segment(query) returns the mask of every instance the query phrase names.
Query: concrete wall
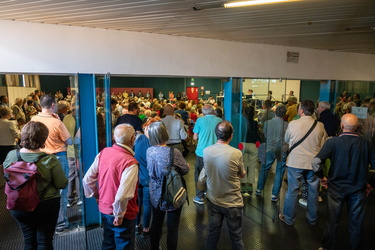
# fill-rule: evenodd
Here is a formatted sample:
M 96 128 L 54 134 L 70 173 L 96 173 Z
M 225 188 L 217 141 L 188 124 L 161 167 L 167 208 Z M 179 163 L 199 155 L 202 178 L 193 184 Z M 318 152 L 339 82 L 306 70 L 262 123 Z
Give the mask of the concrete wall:
M 375 55 L 335 52 L 290 47 L 243 43 L 215 40 L 121 31 L 20 22 L 10 21 L 0 21 L 0 33 L 4 35 L 0 42 L 0 73 L 48 73 L 52 74 L 81 73 L 103 73 L 151 76 L 239 77 L 305 79 L 365 80 L 370 81 L 375 79 Z M 299 64 L 286 62 L 287 51 L 300 52 Z

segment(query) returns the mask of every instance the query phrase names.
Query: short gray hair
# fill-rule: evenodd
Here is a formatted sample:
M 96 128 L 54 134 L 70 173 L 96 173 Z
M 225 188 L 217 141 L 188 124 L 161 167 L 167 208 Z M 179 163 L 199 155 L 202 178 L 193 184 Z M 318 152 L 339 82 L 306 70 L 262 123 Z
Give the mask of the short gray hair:
M 120 124 L 115 127 L 114 134 L 114 138 L 116 142 L 116 143 L 127 144 L 130 142 L 132 137 L 135 133 L 134 127 L 132 125 L 125 123 L 124 124 Z
M 324 108 L 326 109 L 330 109 L 331 106 L 329 102 L 323 101 L 318 103 L 320 104 L 319 105 Z
M 169 140 L 169 136 L 167 130 L 165 126 L 162 122 L 158 121 L 151 124 L 148 127 L 147 134 L 148 132 L 149 140 L 151 145 L 154 146 L 163 144 Z
M 207 104 L 208 105 L 204 105 L 202 108 L 202 111 L 203 115 L 207 115 L 214 114 L 214 110 L 212 106 Z

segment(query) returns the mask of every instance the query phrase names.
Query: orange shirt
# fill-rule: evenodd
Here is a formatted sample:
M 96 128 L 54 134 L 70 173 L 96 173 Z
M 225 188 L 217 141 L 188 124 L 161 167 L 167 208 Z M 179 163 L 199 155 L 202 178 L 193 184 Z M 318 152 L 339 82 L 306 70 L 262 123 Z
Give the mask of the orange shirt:
M 39 114 L 33 117 L 32 117 L 31 121 L 36 121 L 40 122 L 44 124 L 48 127 L 49 131 L 49 134 L 45 144 L 45 148 L 41 149 L 42 151 L 47 153 L 50 154 L 61 152 L 65 152 L 67 147 L 65 143 L 71 136 L 67 129 L 62 121 L 56 118 L 49 114 L 39 113 Z

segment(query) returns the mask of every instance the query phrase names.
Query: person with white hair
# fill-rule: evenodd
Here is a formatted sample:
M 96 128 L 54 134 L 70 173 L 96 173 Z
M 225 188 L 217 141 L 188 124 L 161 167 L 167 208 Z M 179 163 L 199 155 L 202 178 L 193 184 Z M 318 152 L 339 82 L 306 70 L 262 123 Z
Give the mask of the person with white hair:
M 102 249 L 134 249 L 135 243 L 135 221 L 138 211 L 138 205 L 137 201 L 138 197 L 138 173 L 139 169 L 138 162 L 134 156 L 134 151 L 132 150 L 136 136 L 133 126 L 129 124 L 119 124 L 114 131 L 114 138 L 116 143 L 111 147 L 104 148 L 96 157 L 93 163 L 85 175 L 82 182 L 85 195 L 88 199 L 94 197 L 98 202 L 99 210 L 101 213 L 104 227 Z
M 23 103 L 23 102 L 22 98 L 16 98 L 15 100 L 15 104 L 13 105 L 11 109 L 12 109 L 14 118 L 16 120 L 20 118 L 24 118 L 22 119 L 26 120 L 26 116 L 24 112 L 22 107 Z
M 316 110 L 319 115 L 319 117 L 318 121 L 322 122 L 326 131 L 328 136 L 330 137 L 335 136 L 339 128 L 340 122 L 339 118 L 330 112 L 330 103 L 323 101 L 321 103 L 320 101 Z

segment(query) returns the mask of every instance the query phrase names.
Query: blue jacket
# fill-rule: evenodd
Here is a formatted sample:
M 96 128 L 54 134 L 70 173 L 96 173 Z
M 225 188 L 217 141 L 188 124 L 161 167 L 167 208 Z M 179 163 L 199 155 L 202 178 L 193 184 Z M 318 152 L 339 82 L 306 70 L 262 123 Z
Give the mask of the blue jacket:
M 146 150 L 151 146 L 149 142 L 149 140 L 146 136 L 142 134 L 137 139 L 134 146 L 135 157 L 139 163 L 139 184 L 143 186 L 149 186 L 149 175 L 147 167 Z

